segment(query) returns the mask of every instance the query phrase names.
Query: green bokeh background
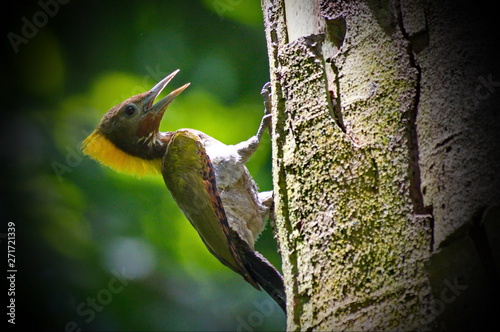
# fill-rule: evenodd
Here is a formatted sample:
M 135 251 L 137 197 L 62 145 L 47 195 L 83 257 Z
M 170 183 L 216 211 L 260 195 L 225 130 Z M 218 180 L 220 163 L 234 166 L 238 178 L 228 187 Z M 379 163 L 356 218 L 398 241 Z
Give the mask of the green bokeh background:
M 239 276 L 222 265 L 208 253 L 195 231 L 176 206 L 160 177 L 137 178 L 117 173 L 98 164 L 81 153 L 80 143 L 95 127 L 106 110 L 132 95 L 148 90 L 159 80 L 177 68 L 182 69 L 163 94 L 187 82 L 192 85 L 170 105 L 160 130 L 167 131 L 185 127 L 198 129 L 228 144 L 238 143 L 256 133 L 263 111 L 260 89 L 269 78 L 266 46 L 259 0 L 120 1 L 72 1 L 62 5 L 53 0 L 42 0 L 28 4 L 16 3 L 7 13 L 4 38 L 4 77 L 2 81 L 1 166 L 3 177 L 1 212 L 3 234 L 9 221 L 16 224 L 16 326 L 44 330 L 284 330 L 286 317 L 265 292 L 257 292 Z M 247 165 L 262 190 L 272 190 L 270 141 L 266 133 L 260 149 Z M 257 243 L 257 249 L 279 268 L 281 263 L 271 231 L 268 227 Z M 14 46 L 10 32 L 22 37 L 24 41 Z M 33 31 L 25 27 L 26 21 L 38 24 Z M 2 239 L 2 247 L 6 249 L 6 240 Z

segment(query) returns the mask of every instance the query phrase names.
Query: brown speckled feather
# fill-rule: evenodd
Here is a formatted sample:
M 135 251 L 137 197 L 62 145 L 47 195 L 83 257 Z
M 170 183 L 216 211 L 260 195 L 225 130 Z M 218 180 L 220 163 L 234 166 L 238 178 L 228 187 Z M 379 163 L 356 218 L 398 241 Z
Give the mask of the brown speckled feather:
M 256 288 L 260 289 L 257 283 L 251 276 L 238 250 L 238 242 L 242 241 L 237 234 L 230 229 L 220 196 L 217 189 L 214 168 L 208 156 L 197 135 L 187 130 L 180 130 L 175 132 L 170 141 L 163 161 L 162 172 L 165 182 L 174 199 L 199 234 L 209 251 L 222 263 L 243 276 L 245 280 Z
M 227 238 L 227 242 L 229 249 L 233 255 L 241 270 L 237 272 L 241 273 L 245 280 L 254 286 L 255 288 L 260 289 L 260 288 L 250 275 L 246 268 L 244 263 L 242 260 L 238 251 L 236 243 L 243 242 L 235 232 L 230 229 L 220 196 L 217 189 L 214 168 L 208 155 L 202 146 L 198 151 L 201 160 L 203 161 L 204 165 L 202 169 L 202 177 L 207 191 L 212 199 L 212 205 L 215 212 L 216 216 L 220 223 L 221 228 Z

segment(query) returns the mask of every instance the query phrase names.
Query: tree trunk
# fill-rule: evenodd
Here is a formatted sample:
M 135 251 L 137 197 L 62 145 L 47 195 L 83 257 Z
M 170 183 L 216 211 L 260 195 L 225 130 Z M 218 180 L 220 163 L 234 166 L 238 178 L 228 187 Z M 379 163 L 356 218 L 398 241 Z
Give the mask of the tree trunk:
M 273 112 L 273 171 L 277 238 L 282 257 L 287 296 L 288 330 L 351 330 L 478 329 L 494 319 L 498 309 L 500 249 L 500 151 L 499 147 L 500 125 L 499 99 L 500 75 L 488 53 L 499 55 L 495 33 L 486 26 L 488 9 L 471 2 L 410 0 L 327 1 L 323 0 L 262 0 L 270 64 Z

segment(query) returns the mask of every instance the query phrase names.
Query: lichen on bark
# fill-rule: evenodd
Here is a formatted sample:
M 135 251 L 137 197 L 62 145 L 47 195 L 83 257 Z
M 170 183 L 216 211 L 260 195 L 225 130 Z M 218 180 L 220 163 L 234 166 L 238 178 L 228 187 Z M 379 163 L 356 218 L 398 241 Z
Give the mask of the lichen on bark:
M 490 48 L 500 50 L 498 39 L 484 24 L 485 9 L 470 2 L 407 0 L 362 1 L 292 0 L 262 0 L 269 52 L 273 110 L 273 171 L 277 236 L 283 260 L 283 271 L 287 290 L 288 330 L 374 330 L 455 329 L 494 317 L 498 296 L 499 247 L 500 165 L 498 98 L 499 76 L 492 72 L 494 57 L 485 56 Z M 467 306 L 479 309 L 468 312 Z
M 339 329 L 398 328 L 410 306 L 424 308 L 429 289 L 421 269 L 429 248 L 428 219 L 415 216 L 410 196 L 409 148 L 406 122 L 416 93 L 416 71 L 411 65 L 402 33 L 389 35 L 378 26 L 368 7 L 357 6 L 358 13 L 345 17 L 348 33 L 342 46 L 333 57 L 329 57 L 336 45 L 325 48 L 325 43 L 333 43 L 324 32 L 306 36 L 287 43 L 279 22 L 269 23 L 267 32 L 274 63 L 271 74 L 274 91 L 274 170 L 277 222 L 289 299 L 289 328 L 302 330 L 315 329 Z M 332 108 L 339 103 L 341 99 L 342 128 Z M 367 24 L 374 27 L 369 32 L 358 29 Z M 396 308 L 392 305 L 395 297 L 400 305 Z M 413 275 L 412 284 L 408 284 L 408 274 Z M 337 91 L 329 90 L 333 85 Z

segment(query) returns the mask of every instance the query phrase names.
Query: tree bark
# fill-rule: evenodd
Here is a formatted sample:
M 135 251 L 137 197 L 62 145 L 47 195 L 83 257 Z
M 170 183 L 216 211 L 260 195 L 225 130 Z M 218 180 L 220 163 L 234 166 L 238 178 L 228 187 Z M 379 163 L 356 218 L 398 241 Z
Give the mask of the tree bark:
M 271 76 L 273 116 L 273 173 L 277 238 L 282 257 L 287 299 L 287 330 L 351 330 L 478 329 L 491 321 L 498 309 L 500 249 L 500 148 L 500 115 L 498 110 L 500 79 L 493 54 L 499 54 L 498 41 L 485 21 L 488 10 L 470 2 L 413 0 L 349 1 L 302 0 L 262 0 Z

